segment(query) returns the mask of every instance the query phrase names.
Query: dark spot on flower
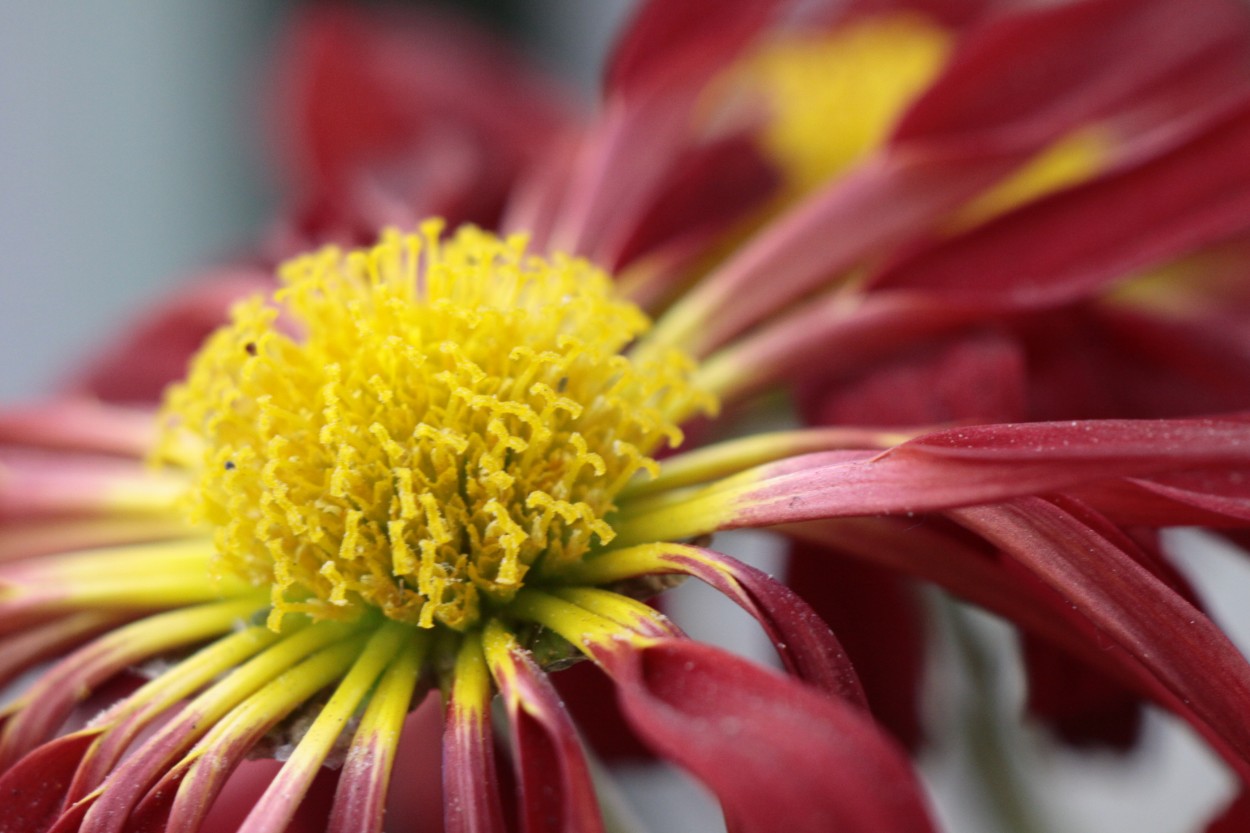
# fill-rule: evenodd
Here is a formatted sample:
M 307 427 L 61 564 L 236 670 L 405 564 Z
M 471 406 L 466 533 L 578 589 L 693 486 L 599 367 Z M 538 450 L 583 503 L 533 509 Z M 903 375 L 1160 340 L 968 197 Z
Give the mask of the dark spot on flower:
M 227 471 L 235 470 L 236 466 L 233 461 L 226 461 L 224 466 Z
M 244 346 L 245 351 L 249 356 L 253 356 L 257 355 L 257 346 L 255 342 L 247 342 Z

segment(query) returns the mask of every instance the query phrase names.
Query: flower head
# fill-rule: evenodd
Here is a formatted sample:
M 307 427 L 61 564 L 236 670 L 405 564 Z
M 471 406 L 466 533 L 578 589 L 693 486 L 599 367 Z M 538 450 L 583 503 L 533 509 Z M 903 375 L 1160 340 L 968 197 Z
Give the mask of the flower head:
M 1029 422 L 1092 405 L 1076 391 L 1050 396 L 1074 357 L 1055 356 L 1035 387 L 1037 329 L 1092 318 L 1162 327 L 1144 271 L 1202 263 L 1246 236 L 1249 25 L 1231 4 L 1106 0 L 915 18 L 852 2 L 846 14 L 781 19 L 775 2 L 732 2 L 710 20 L 694 3 L 646 3 L 610 63 L 603 115 L 503 177 L 509 200 L 496 231 L 408 221 L 371 247 L 318 249 L 283 261 L 275 291 L 268 276 L 204 289 L 95 368 L 85 387 L 104 394 L 162 388 L 182 354 L 167 333 L 218 324 L 158 414 L 72 399 L 0 418 L 0 677 L 59 656 L 2 715 L 0 793 L 21 798 L 0 831 L 198 830 L 245 756 L 281 750 L 286 762 L 241 822 L 247 833 L 282 830 L 310 795 L 325 764 L 338 764 L 330 830 L 381 830 L 404 714 L 436 690 L 445 710 L 442 757 L 445 826 L 458 832 L 505 829 L 494 730 L 509 732 L 519 816 L 526 830 L 602 830 L 590 765 L 548 676 L 580 656 L 608 674 L 625 721 L 654 751 L 691 771 L 717 794 L 735 830 L 932 830 L 924 799 L 904 755 L 873 718 L 875 702 L 830 631 L 790 589 L 711 548 L 710 535 L 747 526 L 778 529 L 830 562 L 843 557 L 935 582 L 1187 719 L 1239 773 L 1250 774 L 1250 665 L 1198 606 L 1150 533 L 1170 523 L 1245 529 L 1250 440 L 1245 416 L 1111 408 L 1108 421 Z M 312 177 L 337 221 L 299 222 L 261 257 L 377 227 L 377 203 L 355 186 L 372 179 L 380 123 L 387 155 L 425 132 L 423 119 L 342 124 L 344 142 L 310 142 L 330 154 L 333 175 Z M 690 640 L 645 600 L 685 575 L 709 583 L 760 620 L 788 673 L 779 675 Z M 678 448 L 690 419 L 753 405 L 752 394 L 799 388 L 810 427 L 725 440 L 707 418 L 700 448 Z M 1176 373 L 1223 408 L 1245 407 L 1245 364 L 1227 360 L 1209 375 L 1182 361 Z M 828 75 L 833 126 L 809 124 L 795 94 L 809 66 Z M 347 73 L 392 110 L 395 76 Z M 411 213 L 449 195 L 436 189 L 384 203 Z M 491 124 L 445 99 L 448 125 Z M 1111 357 L 1159 358 L 1128 338 Z M 141 365 L 146 352 L 170 359 L 149 375 Z M 242 282 L 252 293 L 219 323 Z M 100 690 L 139 667 L 127 691 Z M 412 152 L 418 171 L 447 158 Z

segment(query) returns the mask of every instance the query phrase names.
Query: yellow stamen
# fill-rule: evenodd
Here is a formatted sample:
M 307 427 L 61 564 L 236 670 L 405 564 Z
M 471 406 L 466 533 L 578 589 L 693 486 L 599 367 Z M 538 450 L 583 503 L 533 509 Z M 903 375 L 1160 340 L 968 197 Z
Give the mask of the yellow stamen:
M 540 559 L 545 574 L 574 563 L 615 535 L 605 518 L 614 508 L 615 493 L 637 472 L 654 468 L 651 453 L 682 440 L 676 422 L 712 402 L 688 383 L 694 366 L 676 351 L 632 359 L 622 354 L 650 325 L 638 308 L 615 297 L 608 277 L 584 261 L 556 254 L 547 260 L 525 253 L 526 242 L 465 227 L 443 242 L 436 222 L 415 235 L 388 233 L 374 249 L 344 252 L 331 248 L 286 265 L 274 307 L 255 300 L 236 309 L 233 324 L 214 335 L 164 408 L 165 439 L 176 448 L 200 444 L 196 488 L 187 501 L 191 519 L 214 525 L 219 570 L 272 586 L 273 626 L 288 612 L 304 612 L 316 618 L 353 619 L 369 608 L 422 627 L 469 628 L 487 607 L 508 604 Z

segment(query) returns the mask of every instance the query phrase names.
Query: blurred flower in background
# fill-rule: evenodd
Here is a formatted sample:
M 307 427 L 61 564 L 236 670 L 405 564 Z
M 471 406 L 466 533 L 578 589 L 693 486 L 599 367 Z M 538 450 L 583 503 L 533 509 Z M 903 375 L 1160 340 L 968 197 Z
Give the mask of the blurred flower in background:
M 0 788 L 24 802 L 3 830 L 195 829 L 217 804 L 251 832 L 329 814 L 331 830 L 380 829 L 402 719 L 415 692 L 439 688 L 447 713 L 441 744 L 410 721 L 405 740 L 442 759 L 442 797 L 392 789 L 388 825 L 441 811 L 448 830 L 599 830 L 592 772 L 548 678 L 581 652 L 612 678 L 566 689 L 605 757 L 619 750 L 622 727 L 711 787 L 735 829 L 933 829 L 902 749 L 924 749 L 926 606 L 912 582 L 925 580 L 1022 628 L 1031 713 L 1068 743 L 1128 748 L 1137 738 L 1143 698 L 1185 719 L 1237 774 L 1250 773 L 1250 669 L 1172 562 L 1161 528 L 1202 525 L 1244 536 L 1249 439 L 1244 247 L 1250 213 L 1250 18 L 1232 1 L 1087 0 L 1037 8 L 990 2 L 742 3 L 708 14 L 697 3 L 645 2 L 616 45 L 593 113 L 479 33 L 438 18 L 311 6 L 292 24 L 266 110 L 286 176 L 285 208 L 247 257 L 206 275 L 97 357 L 68 397 L 8 414 L 1 423 L 4 656 L 10 677 L 63 653 L 5 713 Z M 781 676 L 686 639 L 647 600 L 676 575 L 698 576 L 749 610 L 767 629 L 790 676 Z M 739 527 L 772 527 L 794 541 L 788 581 L 834 628 L 840 642 L 785 587 L 711 548 L 707 535 Z M 1001 827 L 1042 825 L 1007 751 L 991 740 L 983 774 Z M 241 799 L 225 779 L 247 754 L 290 757 L 261 794 Z M 975 685 L 991 690 L 966 613 L 942 603 Z M 489 702 L 501 692 L 516 782 L 499 779 Z M 787 397 L 803 427 L 751 432 L 751 415 L 777 411 Z

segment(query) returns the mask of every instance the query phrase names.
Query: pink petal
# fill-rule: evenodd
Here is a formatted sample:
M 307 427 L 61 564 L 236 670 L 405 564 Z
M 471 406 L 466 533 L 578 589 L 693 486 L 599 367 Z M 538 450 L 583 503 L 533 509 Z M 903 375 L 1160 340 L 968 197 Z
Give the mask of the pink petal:
M 1250 426 L 1242 416 L 1216 419 L 1135 421 L 1123 420 L 983 426 L 954 429 L 922 436 L 869 459 L 838 452 L 809 455 L 758 469 L 763 482 L 739 499 L 739 507 L 728 527 L 755 526 L 831 517 L 927 511 L 948 507 L 992 502 L 1016 496 L 1067 488 L 1098 480 L 1173 470 L 1250 467 Z
M 65 796 L 76 769 L 85 752 L 96 739 L 98 732 L 84 731 L 65 736 L 40 747 L 0 777 L 0 796 L 3 796 L 4 812 L 0 814 L 0 833 L 45 833 L 60 815 Z

